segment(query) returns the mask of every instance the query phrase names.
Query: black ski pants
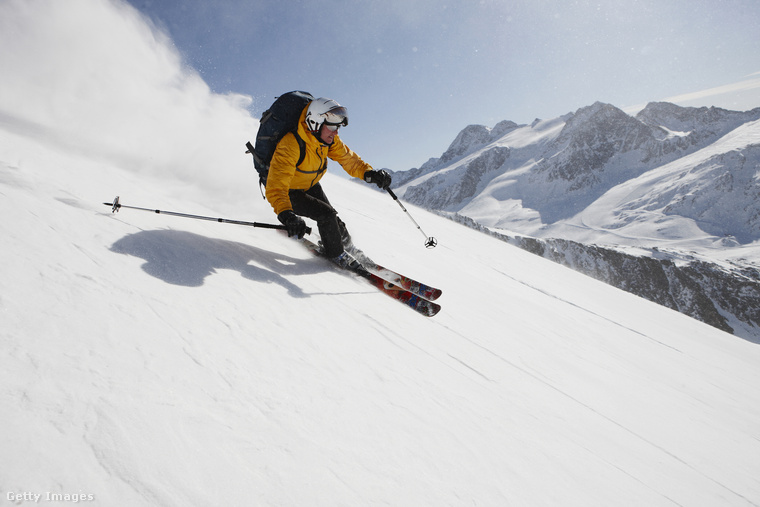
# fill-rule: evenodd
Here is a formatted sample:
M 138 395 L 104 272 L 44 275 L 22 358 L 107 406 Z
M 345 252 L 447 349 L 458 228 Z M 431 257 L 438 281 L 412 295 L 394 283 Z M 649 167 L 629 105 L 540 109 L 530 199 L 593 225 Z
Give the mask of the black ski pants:
M 293 210 L 297 215 L 306 217 L 316 221 L 324 249 L 326 257 L 331 258 L 340 255 L 344 250 L 343 242 L 350 239 L 344 223 L 337 216 L 337 212 L 330 204 L 320 184 L 318 183 L 308 190 L 289 190 L 289 196 Z

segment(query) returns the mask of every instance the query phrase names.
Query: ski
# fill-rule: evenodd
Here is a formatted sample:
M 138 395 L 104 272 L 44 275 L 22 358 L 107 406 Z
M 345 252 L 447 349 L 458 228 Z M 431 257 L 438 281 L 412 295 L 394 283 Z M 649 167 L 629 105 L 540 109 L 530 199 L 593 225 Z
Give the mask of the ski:
M 433 301 L 441 296 L 442 290 L 422 283 L 377 264 L 374 264 L 365 266 L 368 271 L 385 280 L 401 287 L 429 301 Z
M 441 310 L 441 306 L 435 302 L 429 301 L 416 294 L 402 288 L 364 269 L 363 272 L 357 271 L 353 271 L 369 281 L 374 286 L 387 295 L 403 303 L 413 309 L 418 313 L 430 317 L 434 316 Z
M 373 274 L 429 301 L 434 301 L 442 295 L 442 290 L 425 284 L 380 265 L 376 263 L 360 250 L 352 245 L 347 250 L 369 271 Z
M 441 309 L 440 305 L 424 298 L 389 281 L 384 279 L 368 270 L 359 262 L 354 266 L 350 266 L 345 268 L 341 268 L 360 276 L 382 292 L 411 308 L 420 314 L 429 317 L 436 315 Z M 316 244 L 303 237 L 300 241 L 314 254 L 324 258 L 321 248 Z

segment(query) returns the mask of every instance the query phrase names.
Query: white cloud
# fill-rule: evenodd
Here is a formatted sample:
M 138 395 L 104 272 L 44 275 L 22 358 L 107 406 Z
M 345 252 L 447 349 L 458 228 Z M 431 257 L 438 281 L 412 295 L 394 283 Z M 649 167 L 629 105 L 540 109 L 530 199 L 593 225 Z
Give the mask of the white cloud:
M 744 111 L 760 107 L 760 77 L 759 77 L 698 91 L 681 94 L 661 99 L 661 101 L 673 103 L 685 107 L 694 107 L 713 106 L 731 110 Z M 644 108 L 647 104 L 638 104 L 622 108 L 627 114 L 635 114 Z M 749 75 L 748 77 L 760 75 L 760 71 Z
M 253 137 L 258 126 L 245 109 L 251 99 L 243 95 L 215 95 L 195 71 L 186 67 L 170 40 L 135 9 L 120 0 L 7 0 L 0 3 L 0 63 L 4 75 L 0 83 L 0 126 L 11 124 L 18 130 L 46 135 L 47 140 L 74 149 L 96 153 L 130 170 L 169 173 L 184 180 L 222 187 L 231 186 L 242 174 L 253 180 L 251 162 L 244 153 L 244 143 Z
M 665 101 L 683 105 L 712 105 L 734 109 L 750 109 L 760 106 L 760 77 L 751 79 L 712 88 L 705 90 L 673 96 L 665 99 Z M 757 75 L 757 73 L 751 75 Z

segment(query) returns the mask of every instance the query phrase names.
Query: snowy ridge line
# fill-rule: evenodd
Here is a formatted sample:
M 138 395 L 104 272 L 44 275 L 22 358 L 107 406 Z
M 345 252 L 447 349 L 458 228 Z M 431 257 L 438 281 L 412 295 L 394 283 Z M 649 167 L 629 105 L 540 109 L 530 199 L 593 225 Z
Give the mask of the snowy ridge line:
M 557 299 L 566 304 L 571 305 L 583 311 L 602 319 L 608 320 L 610 323 L 621 327 L 628 331 L 653 341 L 659 345 L 667 347 L 679 353 L 683 353 L 683 351 L 668 344 L 657 340 L 652 337 L 634 329 L 633 327 L 624 326 L 620 323 L 607 319 L 606 317 L 586 308 L 581 305 L 559 297 L 549 292 L 501 271 L 496 269 L 493 269 L 502 275 L 515 281 L 531 289 L 550 297 Z

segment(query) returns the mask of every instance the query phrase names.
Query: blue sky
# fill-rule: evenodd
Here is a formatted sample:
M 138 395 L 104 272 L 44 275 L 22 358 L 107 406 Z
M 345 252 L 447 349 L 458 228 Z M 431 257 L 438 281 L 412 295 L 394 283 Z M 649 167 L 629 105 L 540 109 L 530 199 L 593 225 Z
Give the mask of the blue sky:
M 132 4 L 167 31 L 189 65 L 197 69 L 214 91 L 246 93 L 254 97 L 253 112 L 258 115 L 281 92 L 297 88 L 333 98 L 350 109 L 351 123 L 341 137 L 372 164 L 400 170 L 421 165 L 428 157 L 439 156 L 462 128 L 473 123 L 491 126 L 504 119 L 527 124 L 537 117 L 552 118 L 600 100 L 622 108 L 746 80 L 760 70 L 760 2 L 753 0 L 722 1 L 718 0 L 480 1 L 387 0 L 381 1 L 259 1 L 243 0 L 203 1 L 131 0 Z M 748 108 L 760 106 L 760 83 Z
M 250 110 L 256 118 L 280 93 L 298 88 L 336 100 L 350 109 L 350 125 L 340 134 L 346 143 L 374 166 L 402 170 L 419 166 L 429 158 L 440 156 L 461 129 L 474 123 L 492 126 L 504 119 L 526 124 L 537 118 L 552 118 L 601 100 L 625 108 L 693 93 L 683 105 L 716 105 L 740 110 L 760 106 L 760 3 L 756 0 L 580 0 L 448 1 L 418 0 L 327 0 L 319 2 L 292 0 L 132 0 L 128 1 L 167 34 L 187 65 L 195 69 L 215 93 L 241 93 L 254 98 Z M 735 86 L 719 96 L 706 90 Z

